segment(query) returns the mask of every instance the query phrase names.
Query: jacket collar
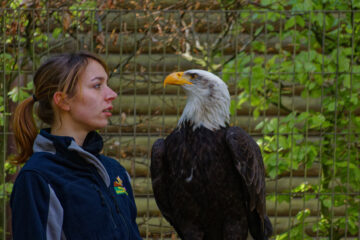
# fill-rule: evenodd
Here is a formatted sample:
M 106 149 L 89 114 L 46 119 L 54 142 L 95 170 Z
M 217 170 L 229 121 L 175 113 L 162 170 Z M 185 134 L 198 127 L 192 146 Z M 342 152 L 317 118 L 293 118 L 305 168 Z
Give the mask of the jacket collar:
M 55 152 L 63 149 L 67 149 L 71 145 L 73 141 L 75 141 L 73 137 L 65 136 L 59 136 L 50 134 L 50 128 L 41 129 L 38 136 L 42 141 L 35 141 L 34 146 L 41 148 L 32 149 L 36 152 L 39 150 L 43 152 Z M 100 153 L 103 147 L 103 141 L 101 136 L 95 131 L 90 131 L 87 135 L 84 141 L 82 148 L 86 151 L 91 153 L 95 155 Z
M 89 132 L 85 139 L 82 147 L 79 146 L 75 141 L 73 137 L 63 136 L 58 136 L 50 134 L 50 129 L 42 129 L 36 138 L 33 147 L 33 152 L 46 152 L 54 154 L 61 152 L 65 150 L 72 151 L 76 152 L 89 163 L 93 165 L 107 186 L 111 185 L 110 184 L 110 179 L 107 172 L 105 168 L 99 159 L 95 155 L 99 154 L 103 146 L 103 141 L 101 136 L 95 131 Z

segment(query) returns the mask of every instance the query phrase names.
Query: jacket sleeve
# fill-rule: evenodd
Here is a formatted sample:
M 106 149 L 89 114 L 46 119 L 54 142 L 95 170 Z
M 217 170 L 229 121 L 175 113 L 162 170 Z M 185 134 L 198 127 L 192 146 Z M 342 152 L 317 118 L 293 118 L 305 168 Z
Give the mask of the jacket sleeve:
M 22 171 L 16 179 L 10 201 L 12 214 L 12 222 L 13 240 L 23 239 L 21 240 L 30 239 L 46 239 L 46 228 L 49 209 L 49 203 L 50 191 L 48 183 L 40 175 L 35 172 L 29 171 Z

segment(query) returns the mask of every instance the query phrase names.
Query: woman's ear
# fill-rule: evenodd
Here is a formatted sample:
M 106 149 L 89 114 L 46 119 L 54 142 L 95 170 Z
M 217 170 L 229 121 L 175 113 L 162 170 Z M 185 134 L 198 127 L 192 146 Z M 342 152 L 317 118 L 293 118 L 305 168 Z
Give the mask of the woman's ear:
M 70 109 L 70 105 L 67 100 L 66 95 L 62 92 L 56 91 L 53 96 L 53 101 L 55 105 L 59 108 L 64 111 L 69 111 Z

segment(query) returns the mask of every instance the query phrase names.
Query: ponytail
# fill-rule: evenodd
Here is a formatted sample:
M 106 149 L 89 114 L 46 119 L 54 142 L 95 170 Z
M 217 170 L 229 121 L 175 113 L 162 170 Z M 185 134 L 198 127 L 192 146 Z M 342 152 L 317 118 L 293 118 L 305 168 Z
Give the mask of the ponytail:
M 20 164 L 25 163 L 28 159 L 33 153 L 33 144 L 38 133 L 38 129 L 37 129 L 33 115 L 33 107 L 36 99 L 31 96 L 20 103 L 17 107 L 14 114 L 13 124 L 13 128 L 18 154 L 11 161 L 15 164 Z

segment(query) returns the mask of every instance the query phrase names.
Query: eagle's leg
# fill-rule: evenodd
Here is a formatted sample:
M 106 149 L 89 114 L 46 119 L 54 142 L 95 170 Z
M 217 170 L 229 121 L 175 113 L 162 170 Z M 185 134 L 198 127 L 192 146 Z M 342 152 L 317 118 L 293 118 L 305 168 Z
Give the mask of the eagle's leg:
M 224 236 L 223 239 L 226 240 L 246 240 L 248 236 L 248 225 L 246 217 L 244 218 L 236 219 L 232 218 L 228 218 L 224 223 L 224 227 L 223 232 Z

